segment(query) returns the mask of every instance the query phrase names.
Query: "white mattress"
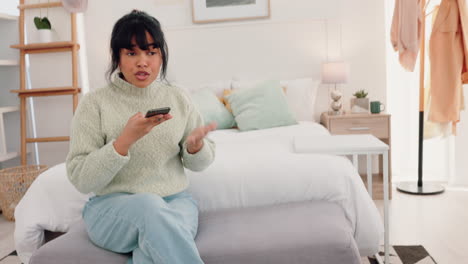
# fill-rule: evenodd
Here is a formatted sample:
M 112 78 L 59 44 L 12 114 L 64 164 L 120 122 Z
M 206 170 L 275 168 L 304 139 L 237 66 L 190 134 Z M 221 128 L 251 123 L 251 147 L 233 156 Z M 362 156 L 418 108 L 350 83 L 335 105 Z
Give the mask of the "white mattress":
M 338 156 L 294 153 L 292 145 L 294 136 L 305 135 L 324 135 L 329 134 L 325 128 L 314 122 L 302 122 L 297 125 L 245 132 L 240 132 L 234 129 L 214 131 L 208 136 L 216 142 L 216 158 L 212 165 L 202 172 L 186 171 L 191 183 L 189 189 L 199 204 L 201 212 L 223 208 L 246 207 L 297 201 L 316 200 L 327 200 L 339 204 L 343 209 L 352 229 L 361 255 L 371 255 L 377 252 L 383 229 L 379 213 L 369 196 L 359 176 L 350 162 L 345 158 Z M 15 242 L 17 251 L 23 263 L 28 263 L 33 252 L 43 244 L 43 230 L 66 232 L 72 223 L 81 218 L 81 211 L 89 196 L 78 193 L 71 184 L 66 176 L 65 164 L 62 163 L 41 174 L 29 189 L 15 211 L 16 224 L 15 231 Z

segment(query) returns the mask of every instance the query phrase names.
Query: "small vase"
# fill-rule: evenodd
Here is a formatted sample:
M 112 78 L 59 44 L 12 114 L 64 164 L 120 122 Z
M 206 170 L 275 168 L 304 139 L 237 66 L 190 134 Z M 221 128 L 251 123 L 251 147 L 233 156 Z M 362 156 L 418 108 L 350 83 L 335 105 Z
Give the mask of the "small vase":
M 367 98 L 351 98 L 351 112 L 354 113 L 368 113 L 369 111 L 369 99 Z
M 48 29 L 42 29 L 38 30 L 38 39 L 40 43 L 45 43 L 52 42 L 52 30 Z

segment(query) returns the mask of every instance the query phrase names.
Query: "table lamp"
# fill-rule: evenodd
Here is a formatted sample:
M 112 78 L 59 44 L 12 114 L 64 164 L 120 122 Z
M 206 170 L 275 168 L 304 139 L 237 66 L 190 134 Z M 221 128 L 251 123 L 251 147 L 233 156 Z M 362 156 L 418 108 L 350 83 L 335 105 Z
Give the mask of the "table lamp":
M 341 99 L 343 94 L 337 88 L 337 84 L 347 83 L 349 76 L 349 67 L 348 63 L 341 61 L 337 62 L 326 62 L 322 64 L 322 71 L 321 75 L 323 84 L 334 84 L 334 89 L 330 92 L 331 101 L 329 114 L 338 115 L 342 114 L 342 103 Z

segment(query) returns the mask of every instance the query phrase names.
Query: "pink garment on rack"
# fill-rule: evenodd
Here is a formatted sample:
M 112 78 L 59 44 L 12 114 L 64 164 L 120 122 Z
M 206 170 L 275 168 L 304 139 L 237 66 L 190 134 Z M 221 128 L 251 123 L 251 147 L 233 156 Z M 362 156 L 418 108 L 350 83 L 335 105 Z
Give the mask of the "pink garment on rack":
M 391 29 L 391 40 L 394 50 L 399 52 L 399 60 L 401 65 L 408 71 L 414 71 L 415 66 L 419 50 L 421 31 L 421 13 L 422 13 L 419 0 L 395 0 L 395 5 Z
M 454 135 L 455 133 L 455 124 L 459 122 L 460 112 L 464 107 L 462 83 L 467 73 L 467 67 L 466 67 L 468 51 L 465 35 L 467 34 L 468 26 L 467 12 L 465 2 L 465 0 L 442 0 L 439 10 L 435 19 L 430 39 L 429 56 L 431 64 L 430 76 L 431 86 L 430 95 L 429 120 L 435 122 L 443 123 L 448 122 L 452 122 Z
M 463 42 L 464 54 L 464 64 L 462 74 L 462 83 L 464 84 L 468 84 L 468 11 L 467 7 L 466 0 L 459 0 L 458 3 L 459 8 L 460 18 L 462 33 Z M 464 110 L 464 104 L 463 95 L 462 97 L 462 104 Z

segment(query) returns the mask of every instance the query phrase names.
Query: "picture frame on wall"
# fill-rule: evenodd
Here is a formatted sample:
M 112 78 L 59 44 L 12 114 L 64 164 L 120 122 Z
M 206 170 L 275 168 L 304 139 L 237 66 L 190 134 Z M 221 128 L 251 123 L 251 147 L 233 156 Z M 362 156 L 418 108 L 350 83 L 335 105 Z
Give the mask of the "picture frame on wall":
M 192 17 L 193 23 L 208 23 L 229 21 L 248 20 L 253 19 L 270 18 L 270 0 L 192 0 Z

